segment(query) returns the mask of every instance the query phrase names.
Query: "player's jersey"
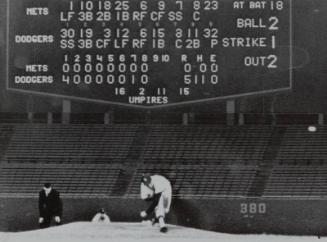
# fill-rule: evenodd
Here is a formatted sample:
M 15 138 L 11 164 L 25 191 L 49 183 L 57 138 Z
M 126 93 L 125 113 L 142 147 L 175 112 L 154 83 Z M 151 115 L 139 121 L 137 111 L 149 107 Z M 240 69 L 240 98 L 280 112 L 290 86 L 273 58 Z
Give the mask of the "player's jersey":
M 95 223 L 104 223 L 106 224 L 110 223 L 110 219 L 108 215 L 106 214 L 98 213 L 93 217 L 92 222 Z
M 150 188 L 151 186 L 154 190 L 155 195 L 156 194 L 161 193 L 167 190 L 169 190 L 171 189 L 171 185 L 169 181 L 164 177 L 159 175 L 155 175 L 151 176 L 151 181 Z
M 171 193 L 171 185 L 169 181 L 164 177 L 160 175 L 154 175 L 152 176 L 151 177 L 151 183 L 148 185 L 143 184 L 145 183 L 141 183 L 141 199 L 144 199 L 153 197 L 154 194 L 157 194 L 162 193 L 166 191 Z

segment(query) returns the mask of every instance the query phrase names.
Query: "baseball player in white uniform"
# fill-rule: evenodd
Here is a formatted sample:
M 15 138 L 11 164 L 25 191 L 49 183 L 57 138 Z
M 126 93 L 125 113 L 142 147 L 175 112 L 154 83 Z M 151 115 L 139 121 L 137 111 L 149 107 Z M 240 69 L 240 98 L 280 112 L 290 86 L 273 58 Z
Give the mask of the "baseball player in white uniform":
M 110 219 L 106 212 L 104 208 L 101 208 L 95 215 L 92 219 L 92 222 L 95 223 L 101 223 L 108 224 L 110 223 Z
M 146 210 L 141 212 L 140 215 L 143 218 L 147 218 L 153 211 L 155 214 L 155 218 L 158 219 L 161 232 L 167 232 L 167 228 L 164 220 L 167 213 L 169 212 L 171 203 L 172 195 L 172 189 L 171 184 L 168 179 L 160 175 L 151 175 L 145 174 L 142 176 L 140 192 L 141 194 L 141 199 L 148 201 L 152 201 L 150 207 Z

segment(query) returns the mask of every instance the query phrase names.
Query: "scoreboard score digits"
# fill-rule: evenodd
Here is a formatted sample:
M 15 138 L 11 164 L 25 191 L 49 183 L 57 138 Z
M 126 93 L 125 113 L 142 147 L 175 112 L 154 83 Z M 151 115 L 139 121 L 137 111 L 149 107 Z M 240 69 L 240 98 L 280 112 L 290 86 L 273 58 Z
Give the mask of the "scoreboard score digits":
M 208 100 L 223 99 L 255 94 L 261 94 L 291 89 L 292 82 L 292 0 L 109 0 L 7 0 L 7 86 L 8 90 L 106 103 L 152 107 L 190 103 Z

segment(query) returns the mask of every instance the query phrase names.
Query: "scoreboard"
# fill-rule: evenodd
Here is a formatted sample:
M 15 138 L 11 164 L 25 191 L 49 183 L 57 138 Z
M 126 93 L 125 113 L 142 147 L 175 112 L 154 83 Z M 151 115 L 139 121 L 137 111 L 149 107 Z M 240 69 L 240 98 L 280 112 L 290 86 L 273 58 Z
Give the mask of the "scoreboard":
M 7 61 L 7 89 L 22 92 L 105 103 L 146 107 L 156 107 L 191 103 L 209 100 L 224 99 L 287 90 L 292 87 L 292 0 L 61 0 L 7 0 Z

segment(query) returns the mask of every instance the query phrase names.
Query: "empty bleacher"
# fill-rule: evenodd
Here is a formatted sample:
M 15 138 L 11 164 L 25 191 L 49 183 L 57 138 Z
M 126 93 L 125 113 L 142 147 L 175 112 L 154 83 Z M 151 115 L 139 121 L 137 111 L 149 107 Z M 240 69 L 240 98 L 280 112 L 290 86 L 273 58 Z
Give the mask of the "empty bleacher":
M 324 160 L 327 160 L 327 128 L 319 126 L 316 132 L 308 132 L 307 126 L 288 126 L 281 143 L 280 149 L 275 160 L 280 163 L 296 163 L 300 164 L 307 163 L 320 163 Z
M 39 163 L 0 163 L 0 190 L 1 195 L 13 196 L 17 195 L 22 196 L 37 196 L 37 192 L 41 189 L 43 184 L 50 181 L 62 194 L 64 196 L 109 196 L 111 193 L 120 170 L 121 169 L 119 164 L 89 164 L 49 163 L 45 164 Z
M 85 196 L 94 194 L 116 196 L 139 197 L 139 180 L 142 173 L 155 173 L 164 174 L 172 181 L 175 195 L 182 198 L 196 197 L 247 196 L 252 185 L 267 161 L 267 153 L 273 161 L 267 169 L 267 181 L 263 192 L 263 196 L 326 196 L 327 170 L 327 129 L 319 126 L 317 132 L 308 132 L 306 126 L 293 126 L 283 127 L 283 133 L 280 137 L 280 147 L 274 150 L 267 151 L 271 143 L 274 131 L 272 126 L 249 126 L 235 127 L 216 125 L 177 125 L 149 124 L 145 125 L 129 124 L 102 125 L 98 124 L 51 124 L 2 124 L 0 128 L 1 134 L 0 193 L 34 194 L 46 180 L 51 180 L 66 195 L 84 194 Z M 124 184 L 126 190 L 118 194 L 117 184 Z M 139 142 L 140 137 L 145 140 Z
M 45 162 L 49 161 L 60 162 L 121 162 L 125 160 L 135 144 L 135 136 L 138 125 L 116 125 L 112 126 L 98 125 L 65 125 L 55 124 L 51 125 L 41 124 L 22 124 L 14 126 L 14 132 L 7 149 L 5 157 L 6 161 L 16 161 Z M 192 161 L 208 163 L 208 162 L 233 164 L 238 162 L 254 164 L 262 160 L 263 156 L 271 137 L 271 127 L 267 126 L 255 127 L 231 127 L 211 125 L 203 126 L 157 125 L 147 126 L 150 131 L 145 138 L 145 142 L 140 155 L 140 160 L 147 162 L 173 162 L 177 160 L 188 163 Z
M 14 127 L 11 125 L 0 125 L 0 160 L 5 155 L 8 145 L 10 144 L 11 138 L 14 132 Z
M 306 197 L 327 196 L 327 166 L 321 166 L 311 165 L 307 166 L 293 165 L 281 165 L 274 167 L 271 174 L 264 193 L 264 196 L 274 196 L 278 197 L 282 196 L 291 197 Z
M 27 161 L 34 162 L 116 162 L 123 161 L 127 155 L 134 136 L 136 126 L 132 125 L 117 125 L 113 126 L 97 125 L 47 125 L 43 124 L 33 125 L 25 124 L 27 125 L 16 125 L 14 133 L 8 146 L 5 158 L 6 161 L 25 162 Z
M 271 137 L 272 131 L 271 126 L 258 126 L 234 127 L 211 125 L 186 126 L 176 125 L 161 125 L 159 126 L 153 126 L 147 140 L 141 157 L 146 162 L 161 161 L 166 162 L 171 159 L 174 161 L 179 160 L 180 162 L 193 160 L 209 162 L 212 161 L 216 163 L 223 162 L 231 163 L 240 162 L 242 163 L 247 162 L 254 164 L 262 160 L 265 151 Z
M 318 126 L 316 132 L 308 132 L 308 126 L 286 126 L 284 134 L 278 152 L 277 152 L 273 167 L 265 188 L 263 196 L 284 197 L 308 197 L 327 196 L 327 191 L 326 187 L 327 183 L 327 131 L 326 127 Z

